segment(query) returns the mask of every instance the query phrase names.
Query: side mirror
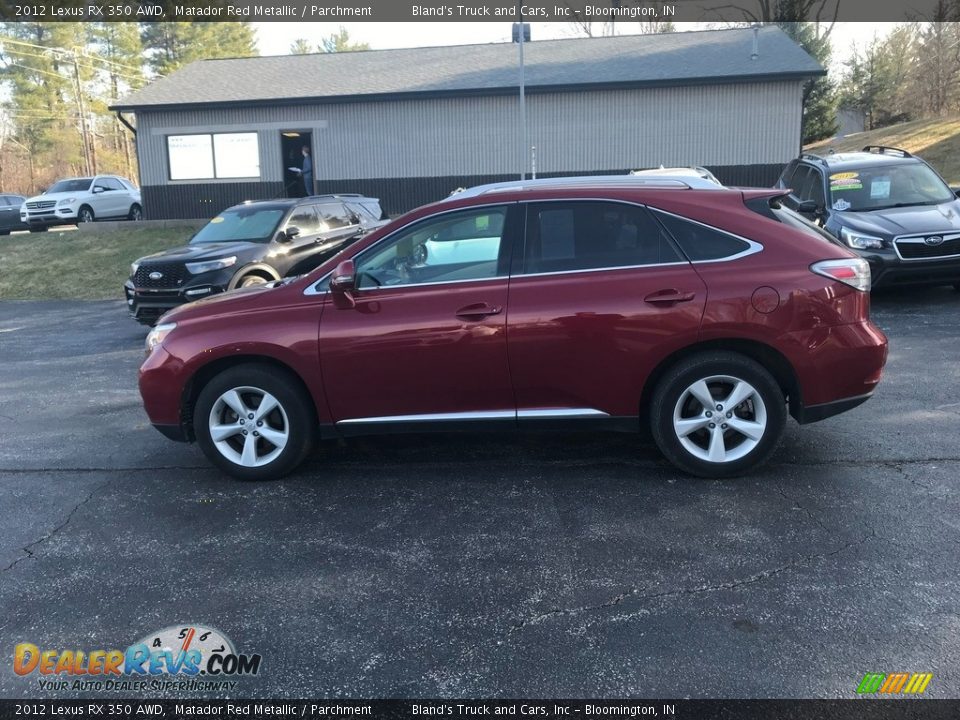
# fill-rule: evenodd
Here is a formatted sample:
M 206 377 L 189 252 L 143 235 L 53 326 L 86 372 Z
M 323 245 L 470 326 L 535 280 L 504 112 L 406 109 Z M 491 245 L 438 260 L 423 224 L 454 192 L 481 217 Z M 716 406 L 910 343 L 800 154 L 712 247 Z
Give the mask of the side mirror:
M 807 215 L 818 216 L 823 215 L 823 208 L 818 205 L 814 200 L 807 200 L 799 203 L 796 210 L 798 213 Z
M 957 198 L 960 198 L 960 187 L 950 187 L 951 190 Z
M 339 264 L 334 271 L 329 284 L 330 290 L 335 293 L 346 295 L 356 289 L 356 274 L 354 262 L 351 260 L 345 260 Z
M 282 242 L 289 242 L 299 236 L 301 231 L 298 227 L 294 226 L 290 226 L 280 233 L 278 239 Z
M 105 191 L 105 188 L 100 186 L 94 186 L 92 189 L 92 193 L 97 194 L 101 193 Z

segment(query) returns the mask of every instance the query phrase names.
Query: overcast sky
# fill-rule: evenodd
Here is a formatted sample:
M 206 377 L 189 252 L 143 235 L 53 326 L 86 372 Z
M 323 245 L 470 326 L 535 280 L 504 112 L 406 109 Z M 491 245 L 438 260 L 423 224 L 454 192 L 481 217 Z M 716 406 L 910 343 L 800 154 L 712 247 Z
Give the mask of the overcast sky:
M 316 46 L 321 38 L 337 31 L 340 25 L 346 27 L 351 37 L 358 41 L 369 43 L 372 49 L 377 49 L 503 42 L 510 41 L 511 22 L 411 22 L 397 23 L 375 22 L 319 23 L 294 23 L 264 22 L 255 24 L 261 55 L 286 55 L 293 40 L 303 37 Z M 862 46 L 874 37 L 886 35 L 895 23 L 848 22 L 835 24 L 831 38 L 834 50 L 834 64 L 842 63 L 848 56 L 853 45 Z M 573 24 L 561 22 L 532 23 L 531 33 L 534 40 L 573 37 L 578 35 Z M 675 23 L 680 30 L 706 29 L 712 26 L 706 23 Z M 637 23 L 623 22 L 616 25 L 619 34 L 633 33 Z

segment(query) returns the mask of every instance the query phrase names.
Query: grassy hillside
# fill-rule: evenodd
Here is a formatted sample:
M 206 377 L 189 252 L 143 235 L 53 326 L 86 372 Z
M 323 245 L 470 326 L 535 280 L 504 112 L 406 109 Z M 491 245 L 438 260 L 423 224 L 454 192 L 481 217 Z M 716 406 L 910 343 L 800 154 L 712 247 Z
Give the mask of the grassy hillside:
M 857 150 L 867 145 L 884 145 L 902 148 L 923 158 L 940 172 L 946 181 L 952 185 L 960 185 L 960 117 L 913 121 L 814 144 L 804 149 L 814 152 L 824 153 L 832 148 L 835 152 Z
M 122 286 L 129 274 L 130 263 L 141 256 L 186 243 L 193 231 L 185 228 L 161 229 L 138 227 L 131 222 L 129 229 L 102 232 L 54 231 L 43 233 L 0 236 L 0 299 L 104 299 L 123 298 Z

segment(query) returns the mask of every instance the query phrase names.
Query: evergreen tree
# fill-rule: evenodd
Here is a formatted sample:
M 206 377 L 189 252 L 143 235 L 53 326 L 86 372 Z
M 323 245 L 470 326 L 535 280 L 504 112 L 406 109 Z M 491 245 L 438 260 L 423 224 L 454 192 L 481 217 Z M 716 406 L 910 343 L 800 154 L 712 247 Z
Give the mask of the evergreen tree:
M 148 57 L 148 64 L 151 71 L 159 76 L 169 74 L 183 65 L 201 59 L 254 56 L 258 54 L 253 26 L 250 22 L 176 22 L 153 21 L 141 23 L 141 38 Z
M 318 49 L 322 52 L 329 53 L 339 52 L 362 51 L 371 49 L 367 42 L 356 42 L 351 39 L 348 31 L 344 26 L 340 26 L 337 32 L 325 37 L 321 39 L 321 43 Z
M 835 85 L 832 79 L 828 75 L 807 81 L 803 87 L 802 141 L 804 145 L 835 135 L 838 128 L 836 112 L 837 104 Z M 821 32 L 817 23 L 807 22 L 777 22 L 776 24 L 790 37 L 802 47 L 825 68 L 829 68 L 831 49 L 828 33 Z

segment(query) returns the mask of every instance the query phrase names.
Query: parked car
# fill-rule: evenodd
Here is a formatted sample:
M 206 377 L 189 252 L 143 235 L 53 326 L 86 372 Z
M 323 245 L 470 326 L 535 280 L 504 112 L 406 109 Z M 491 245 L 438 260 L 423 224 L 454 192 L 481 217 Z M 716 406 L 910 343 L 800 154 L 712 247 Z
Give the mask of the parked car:
M 263 284 L 310 271 L 330 256 L 364 234 L 383 225 L 379 200 L 354 194 L 344 194 L 242 203 L 227 209 L 212 219 L 192 237 L 188 244 L 141 258 L 132 263 L 124 290 L 130 314 L 141 323 L 152 324 L 166 311 L 181 304 L 229 290 Z
M 601 428 L 636 431 L 646 424 L 663 454 L 684 471 L 704 477 L 738 476 L 765 461 L 777 447 L 788 413 L 804 424 L 851 409 L 869 398 L 879 382 L 887 353 L 887 338 L 869 321 L 869 265 L 850 251 L 824 240 L 805 220 L 779 204 L 784 191 L 724 189 L 702 179 L 620 177 L 509 182 L 475 188 L 407 214 L 343 250 L 305 277 L 272 288 L 250 288 L 174 309 L 149 335 L 138 382 L 147 413 L 154 426 L 172 440 L 196 440 L 211 462 L 238 479 L 272 479 L 291 471 L 307 456 L 317 438 L 379 432 L 501 428 Z M 461 243 L 463 257 L 453 250 L 436 264 L 422 263 L 420 247 L 446 242 Z M 499 237 L 497 256 L 478 254 L 465 240 L 490 238 Z
M 20 209 L 25 200 L 23 196 L 11 194 L 0 194 L 0 235 L 8 235 L 12 231 L 26 229 L 26 225 L 21 221 L 20 214 Z
M 127 179 L 112 175 L 98 175 L 94 177 L 71 178 L 58 181 L 42 194 L 26 199 L 20 211 L 20 219 L 32 231 L 43 231 L 52 226 L 92 222 L 97 220 L 118 219 L 142 220 L 143 209 L 140 191 Z
M 951 284 L 960 290 L 960 200 L 936 171 L 921 159 L 902 149 L 883 146 L 866 146 L 862 151 L 819 155 L 807 153 L 787 165 L 776 186 L 791 189 L 784 203 L 820 225 L 840 244 L 851 249 L 870 263 L 873 287 L 888 285 Z
M 660 167 L 655 169 L 635 170 L 631 171 L 629 175 L 636 176 L 640 176 L 655 177 L 660 176 L 681 178 L 688 177 L 697 177 L 711 182 L 719 186 L 723 185 L 716 176 L 704 167 L 696 166 L 667 168 L 661 165 Z

